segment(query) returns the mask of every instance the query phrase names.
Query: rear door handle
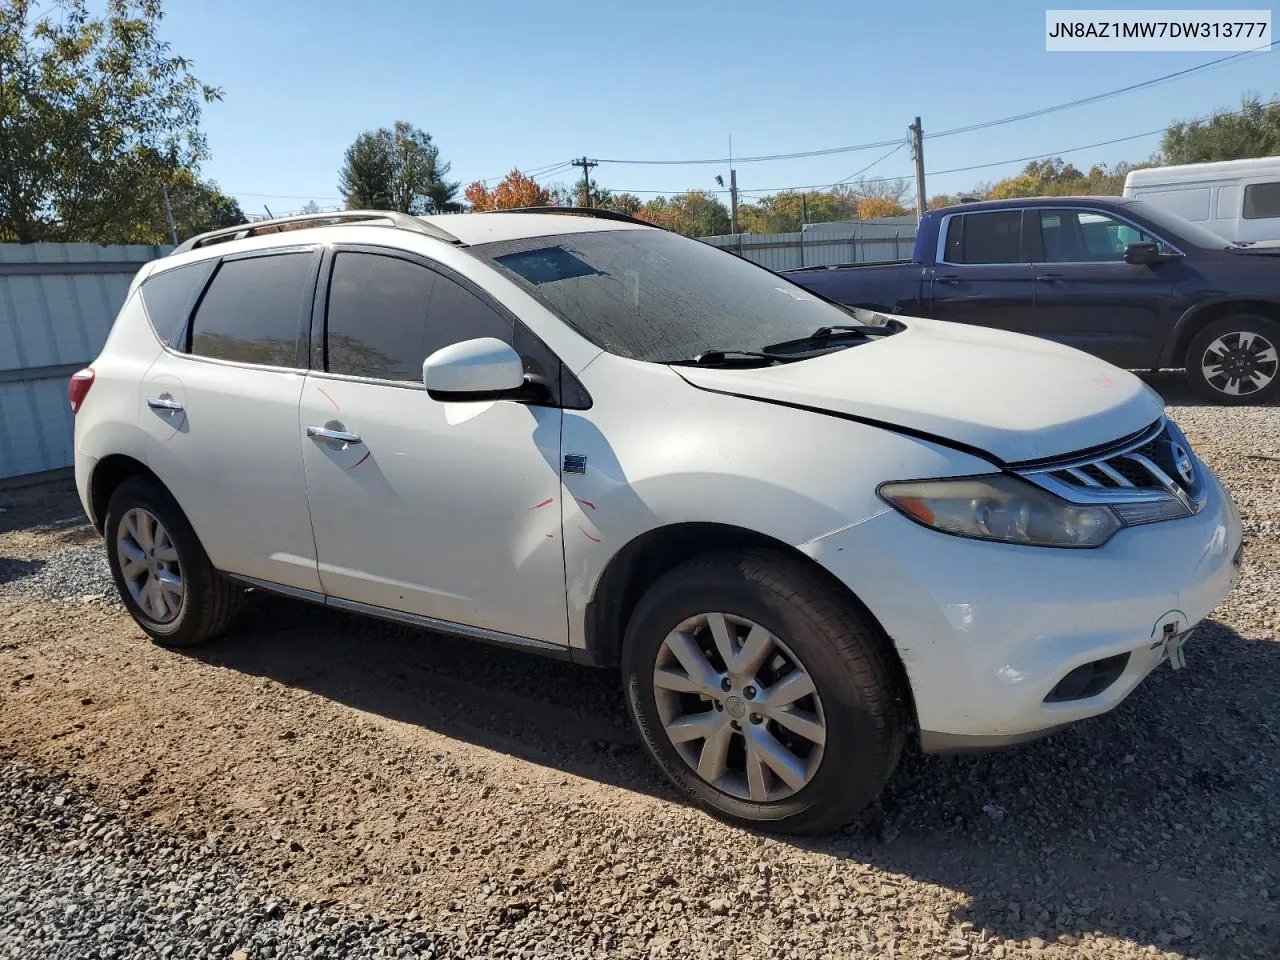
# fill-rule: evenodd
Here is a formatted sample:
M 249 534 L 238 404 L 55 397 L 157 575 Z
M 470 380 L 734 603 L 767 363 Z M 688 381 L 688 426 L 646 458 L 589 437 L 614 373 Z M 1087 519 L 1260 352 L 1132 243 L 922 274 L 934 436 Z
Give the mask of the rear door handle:
M 153 409 L 168 412 L 180 412 L 184 409 L 182 404 L 175 400 L 169 395 L 165 394 L 157 397 L 148 397 L 147 402 L 148 406 Z
M 362 442 L 359 436 L 345 431 L 340 423 L 335 425 L 318 426 L 310 425 L 306 427 L 306 435 L 321 442 L 326 442 L 332 445 L 339 445 L 358 444 Z

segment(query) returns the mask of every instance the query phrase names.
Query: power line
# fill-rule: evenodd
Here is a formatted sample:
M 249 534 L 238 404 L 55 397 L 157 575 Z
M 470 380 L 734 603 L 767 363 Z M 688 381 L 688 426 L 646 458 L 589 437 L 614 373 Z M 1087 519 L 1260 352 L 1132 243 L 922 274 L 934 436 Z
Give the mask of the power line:
M 938 176 L 1027 162 L 1055 157 L 1075 152 L 1127 142 L 1165 133 L 1174 126 L 1205 121 L 1217 116 L 1238 116 L 1246 111 L 1237 110 L 1170 124 L 1164 127 L 1139 133 L 1078 146 L 1050 151 L 1034 155 L 999 160 L 927 172 L 927 176 Z M 786 191 L 821 190 L 843 185 L 845 180 L 829 183 L 762 188 L 741 192 L 753 195 L 764 195 Z M 868 184 L 888 183 L 911 179 L 911 173 L 862 181 Z M 664 194 L 677 195 L 688 191 L 624 190 L 620 188 L 615 191 L 639 194 Z M 1262 109 L 1280 106 L 1280 99 L 1260 105 Z M 721 193 L 725 191 L 706 190 L 705 193 Z
M 927 135 L 924 139 L 935 139 L 1012 123 L 1116 97 L 1216 67 L 1272 49 L 1280 40 L 1250 50 L 1240 51 L 1221 58 L 1113 90 L 1015 115 L 954 128 Z M 734 163 L 748 163 L 807 158 L 874 149 L 899 144 L 900 138 L 861 144 L 780 154 L 732 158 Z M 720 164 L 729 162 L 729 158 L 716 158 L 640 160 L 599 158 L 599 162 L 630 165 L 681 165 Z
M 1042 116 L 1056 112 L 1109 99 L 1208 69 L 1257 53 L 1268 50 L 1280 41 L 1276 40 L 1269 44 L 1250 50 L 1238 52 L 1216 60 L 1106 92 L 996 120 L 982 122 L 949 129 L 928 135 L 925 139 L 933 139 L 980 130 Z
M 900 143 L 896 146 L 870 163 L 861 168 L 837 183 L 842 184 L 854 179 L 877 165 L 906 146 L 905 141 Z

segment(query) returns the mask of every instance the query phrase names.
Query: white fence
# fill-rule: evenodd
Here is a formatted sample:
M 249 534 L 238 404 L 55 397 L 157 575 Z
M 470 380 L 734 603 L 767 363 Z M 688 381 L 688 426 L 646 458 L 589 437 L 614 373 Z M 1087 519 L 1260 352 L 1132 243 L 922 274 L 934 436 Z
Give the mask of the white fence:
M 743 234 L 700 238 L 706 243 L 728 250 L 774 271 L 783 271 L 803 267 L 886 260 L 910 259 L 913 252 L 916 227 L 913 219 L 909 222 L 850 222 L 810 225 L 802 232 L 774 234 Z
M 168 252 L 170 248 L 145 245 L 100 246 L 95 244 L 0 244 L 0 481 L 65 469 L 73 464 L 73 422 L 66 395 L 69 375 L 89 363 L 100 351 L 134 274 L 145 263 Z

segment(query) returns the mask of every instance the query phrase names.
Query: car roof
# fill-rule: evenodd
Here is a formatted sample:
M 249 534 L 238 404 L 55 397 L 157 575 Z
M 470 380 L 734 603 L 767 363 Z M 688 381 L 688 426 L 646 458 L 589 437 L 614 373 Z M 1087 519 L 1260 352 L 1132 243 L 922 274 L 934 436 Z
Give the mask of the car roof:
M 1049 205 L 1063 207 L 1110 205 L 1122 206 L 1132 204 L 1134 200 L 1118 196 L 1048 196 L 1013 198 L 1001 200 L 989 200 L 968 202 L 937 209 L 929 212 L 946 215 L 955 213 L 999 209 L 1019 208 L 1033 206 L 1037 207 Z
M 594 232 L 623 229 L 628 230 L 655 229 L 638 223 L 573 214 L 485 212 L 423 216 L 420 219 L 450 234 L 467 245 L 561 234 Z

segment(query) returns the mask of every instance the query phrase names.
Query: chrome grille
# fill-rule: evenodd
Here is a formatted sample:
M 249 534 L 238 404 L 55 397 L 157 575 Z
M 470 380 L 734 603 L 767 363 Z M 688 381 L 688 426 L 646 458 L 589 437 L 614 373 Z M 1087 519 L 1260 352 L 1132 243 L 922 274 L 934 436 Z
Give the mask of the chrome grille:
M 1162 418 L 1140 434 L 1118 445 L 1092 453 L 1038 464 L 1017 470 L 1020 475 L 1066 499 L 1077 502 L 1131 504 L 1147 501 L 1176 500 L 1184 509 L 1175 513 L 1184 516 L 1198 512 L 1204 503 L 1201 469 L 1179 429 Z

